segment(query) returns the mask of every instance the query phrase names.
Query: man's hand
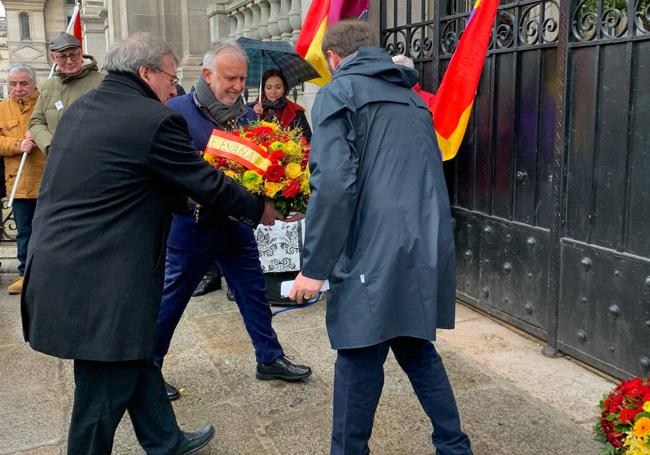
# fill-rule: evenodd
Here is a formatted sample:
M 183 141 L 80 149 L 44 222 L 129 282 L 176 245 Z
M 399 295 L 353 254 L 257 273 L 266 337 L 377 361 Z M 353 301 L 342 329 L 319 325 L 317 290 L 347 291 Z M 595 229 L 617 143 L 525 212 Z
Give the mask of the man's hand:
M 286 223 L 299 221 L 305 218 L 305 214 L 299 212 L 285 218 L 284 222 L 286 222 Z
M 284 220 L 284 217 L 276 210 L 273 202 L 266 200 L 265 203 L 264 211 L 260 220 L 260 224 L 268 226 L 272 226 L 275 224 L 275 220 Z
M 35 144 L 32 139 L 23 139 L 20 144 L 20 151 L 24 153 L 28 153 L 32 151 L 32 150 L 35 146 Z
M 323 280 L 319 280 L 306 277 L 299 273 L 296 278 L 291 290 L 288 295 L 289 299 L 294 300 L 299 304 L 312 299 L 316 297 L 320 291 L 325 281 Z

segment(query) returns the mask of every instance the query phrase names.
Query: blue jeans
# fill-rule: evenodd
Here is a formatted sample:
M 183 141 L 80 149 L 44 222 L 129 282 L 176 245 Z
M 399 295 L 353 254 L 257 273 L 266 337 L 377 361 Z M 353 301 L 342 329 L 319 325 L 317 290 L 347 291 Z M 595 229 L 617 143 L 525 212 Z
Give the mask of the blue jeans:
M 369 453 L 368 442 L 371 436 L 375 412 L 381 395 L 384 381 L 384 373 L 383 366 L 390 348 L 399 364 L 408 377 L 415 392 L 425 412 L 433 424 L 432 440 L 438 455 L 471 455 L 470 441 L 466 434 L 462 432 L 454 396 L 441 360 L 431 341 L 408 337 L 398 337 L 379 344 L 363 348 L 338 350 L 335 366 L 333 409 L 333 422 L 331 448 L 331 455 L 365 455 Z
M 13 210 L 14 218 L 16 222 L 17 234 L 16 240 L 17 244 L 17 258 L 19 262 L 18 270 L 20 276 L 24 275 L 27 256 L 27 251 L 29 242 L 32 232 L 32 222 L 36 207 L 37 199 L 15 199 L 13 203 Z
M 219 264 L 238 305 L 246 329 L 252 341 L 258 363 L 268 364 L 284 355 L 282 348 L 272 327 L 272 313 L 265 295 L 266 289 L 264 277 L 259 259 L 259 253 L 252 229 L 243 223 L 232 221 L 219 227 L 205 220 L 201 220 L 197 223 L 191 215 L 176 215 L 173 221 L 167 246 L 164 287 L 157 327 L 157 341 L 154 353 L 154 362 L 161 366 L 168 351 L 174 331 L 189 301 L 194 290 L 209 267 L 216 260 Z

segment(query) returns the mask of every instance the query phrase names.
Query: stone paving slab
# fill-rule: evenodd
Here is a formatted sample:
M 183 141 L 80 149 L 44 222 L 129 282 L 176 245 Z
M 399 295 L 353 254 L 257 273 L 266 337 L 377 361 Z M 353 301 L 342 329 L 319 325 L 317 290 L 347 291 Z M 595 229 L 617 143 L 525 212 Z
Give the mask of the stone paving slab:
M 275 381 L 258 381 L 254 378 L 255 357 L 235 304 L 226 300 L 224 291 L 220 291 L 192 300 L 175 336 L 163 372 L 170 382 L 185 388 L 183 397 L 173 404 L 181 428 L 192 430 L 206 423 L 213 423 L 217 430 L 217 437 L 201 454 L 328 454 L 331 417 L 331 388 L 335 353 L 331 350 L 324 325 L 324 304 L 280 314 L 273 322 L 286 353 L 313 367 L 315 373 L 305 383 L 291 384 Z M 602 393 L 612 387 L 611 383 L 567 358 L 549 359 L 542 356 L 540 344 L 464 306 L 459 306 L 456 330 L 441 332 L 436 345 L 443 358 L 456 395 L 464 427 L 471 437 L 475 455 L 598 454 L 599 448 L 587 427 L 596 416 L 595 404 Z M 21 340 L 18 297 L 0 295 L 0 408 L 0 455 L 63 455 L 73 389 L 72 362 L 50 358 L 31 351 Z M 377 412 L 371 448 L 375 455 L 413 454 L 428 455 L 435 453 L 430 440 L 431 426 L 412 391 L 410 382 L 390 355 L 385 366 L 385 387 Z M 118 427 L 113 453 L 121 455 L 142 454 L 127 416 Z

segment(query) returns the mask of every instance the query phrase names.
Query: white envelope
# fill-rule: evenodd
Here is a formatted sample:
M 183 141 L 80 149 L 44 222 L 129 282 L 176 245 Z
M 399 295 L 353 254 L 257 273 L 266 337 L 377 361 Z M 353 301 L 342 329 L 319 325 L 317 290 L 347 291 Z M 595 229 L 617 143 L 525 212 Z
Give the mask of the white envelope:
M 289 281 L 285 281 L 281 283 L 281 288 L 280 292 L 282 297 L 288 297 L 290 291 L 294 283 L 294 279 Z M 330 281 L 326 280 L 321 288 L 321 292 L 323 292 L 329 290 L 329 282 Z

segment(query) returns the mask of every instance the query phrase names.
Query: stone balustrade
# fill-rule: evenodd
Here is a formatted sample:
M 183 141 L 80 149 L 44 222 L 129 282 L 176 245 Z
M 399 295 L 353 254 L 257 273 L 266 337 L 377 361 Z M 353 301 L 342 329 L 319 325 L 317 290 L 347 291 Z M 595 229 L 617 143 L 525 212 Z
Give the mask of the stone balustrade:
M 235 39 L 242 36 L 255 39 L 266 40 L 285 40 L 295 44 L 299 34 L 302 22 L 302 0 L 234 0 L 224 3 L 214 3 L 208 7 L 208 15 L 210 23 L 211 42 L 221 39 Z

